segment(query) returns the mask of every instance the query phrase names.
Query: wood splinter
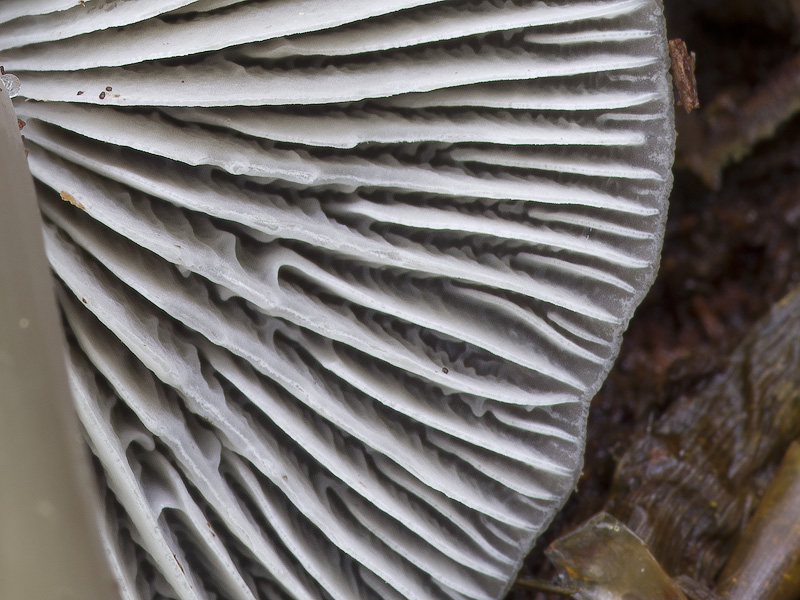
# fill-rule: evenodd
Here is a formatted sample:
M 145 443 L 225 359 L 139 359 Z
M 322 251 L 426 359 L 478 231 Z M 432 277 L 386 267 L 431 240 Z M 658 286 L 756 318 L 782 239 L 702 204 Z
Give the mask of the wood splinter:
M 687 114 L 700 107 L 695 74 L 696 57 L 694 52 L 689 53 L 685 42 L 679 38 L 668 41 L 672 75 L 678 98 L 676 105 L 683 107 Z

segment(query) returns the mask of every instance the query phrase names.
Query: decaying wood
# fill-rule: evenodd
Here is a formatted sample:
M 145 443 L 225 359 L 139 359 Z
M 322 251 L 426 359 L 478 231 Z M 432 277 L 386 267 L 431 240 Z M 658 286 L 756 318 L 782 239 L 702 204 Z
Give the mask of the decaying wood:
M 637 440 L 618 465 L 607 510 L 624 522 L 646 542 L 667 572 L 672 575 L 685 574 L 710 588 L 725 563 L 731 550 L 787 447 L 800 435 L 800 318 L 800 292 L 794 291 L 757 324 L 733 354 L 727 367 L 695 395 L 678 399 L 648 433 Z

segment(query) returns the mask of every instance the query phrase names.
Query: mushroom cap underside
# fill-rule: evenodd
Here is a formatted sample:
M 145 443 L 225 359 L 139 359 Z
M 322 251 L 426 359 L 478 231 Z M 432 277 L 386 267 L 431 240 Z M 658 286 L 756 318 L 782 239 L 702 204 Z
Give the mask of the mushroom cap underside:
M 662 240 L 674 139 L 662 6 L 654 0 L 513 1 L 357 0 L 136 0 L 6 0 L 0 7 L 0 62 L 22 82 L 16 103 L 39 196 L 46 242 L 69 342 L 68 363 L 76 406 L 97 465 L 103 540 L 124 597 L 140 599 L 490 599 L 502 596 L 531 546 L 573 489 L 581 466 L 588 403 L 610 368 L 629 317 L 654 278 Z

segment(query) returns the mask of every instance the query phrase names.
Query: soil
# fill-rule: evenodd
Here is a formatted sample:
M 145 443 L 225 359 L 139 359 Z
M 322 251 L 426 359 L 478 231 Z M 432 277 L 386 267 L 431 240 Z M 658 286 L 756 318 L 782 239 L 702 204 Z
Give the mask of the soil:
M 553 539 L 602 510 L 608 499 L 611 480 L 620 457 L 680 396 L 704 385 L 723 365 L 733 349 L 759 317 L 800 282 L 800 115 L 780 124 L 772 136 L 754 146 L 748 156 L 723 171 L 720 189 L 712 191 L 690 172 L 677 166 L 659 277 L 630 324 L 617 363 L 592 404 L 584 473 L 576 492 L 529 557 L 521 575 L 552 579 L 553 570 L 541 552 Z M 669 38 L 682 38 L 697 57 L 697 84 L 701 105 L 700 120 L 709 118 L 708 106 L 721 97 L 740 103 L 767 81 L 779 67 L 800 52 L 800 3 L 795 0 L 693 0 L 664 0 Z M 538 595 L 520 588 L 510 593 L 509 600 L 531 600 Z M 693 124 L 678 122 L 679 133 Z

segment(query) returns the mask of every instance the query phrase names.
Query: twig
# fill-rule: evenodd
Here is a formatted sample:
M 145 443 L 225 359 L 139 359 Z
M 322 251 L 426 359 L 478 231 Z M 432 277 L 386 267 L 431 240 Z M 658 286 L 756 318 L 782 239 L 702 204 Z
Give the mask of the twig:
M 685 42 L 680 39 L 673 39 L 668 41 L 673 80 L 678 96 L 677 105 L 683 107 L 687 114 L 700 107 L 695 74 L 696 57 L 694 52 L 689 53 Z
M 530 589 L 544 592 L 557 594 L 571 597 L 574 594 L 575 590 L 555 585 L 539 579 L 529 578 L 519 578 L 514 583 L 515 587 Z

